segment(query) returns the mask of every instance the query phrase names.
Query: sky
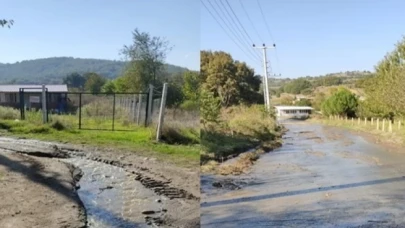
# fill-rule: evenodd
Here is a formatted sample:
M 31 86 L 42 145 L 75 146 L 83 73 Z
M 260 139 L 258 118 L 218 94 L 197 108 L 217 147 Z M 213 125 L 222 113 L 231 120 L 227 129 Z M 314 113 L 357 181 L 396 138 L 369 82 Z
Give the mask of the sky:
M 10 1 L 0 0 L 0 19 L 14 19 L 14 24 L 11 29 L 0 29 L 0 63 L 13 63 L 18 61 L 42 58 L 65 56 L 79 58 L 91 58 L 117 60 L 122 60 L 123 56 L 119 54 L 124 45 L 130 45 L 132 41 L 132 31 L 136 28 L 153 36 L 165 37 L 174 48 L 167 56 L 166 62 L 194 70 L 199 70 L 200 48 L 200 6 L 198 0 L 121 0 L 117 1 L 105 0 L 37 0 L 33 1 L 21 0 L 14 0 Z
M 294 78 L 307 75 L 314 76 L 344 71 L 363 70 L 373 71 L 376 64 L 389 52 L 393 51 L 397 42 L 401 40 L 405 32 L 404 22 L 405 18 L 403 11 L 405 7 L 405 1 L 401 0 L 265 0 L 259 0 L 260 7 L 256 0 L 227 0 L 238 18 L 232 21 L 229 15 L 233 16 L 232 12 L 227 5 L 226 0 L 222 0 L 222 6 L 220 0 L 203 0 L 204 6 L 201 2 L 201 50 L 224 51 L 230 53 L 234 59 L 246 62 L 249 66 L 253 67 L 258 74 L 263 74 L 263 56 L 261 50 L 252 48 L 252 41 L 259 47 L 263 43 L 271 47 L 274 42 L 277 49 L 268 49 L 267 54 L 272 70 L 268 75 L 281 74 L 281 78 Z M 213 13 L 219 22 L 215 21 L 204 5 Z M 245 45 L 238 47 L 235 43 L 239 40 Z M 238 20 L 246 31 L 247 36 L 239 24 Z M 260 9 L 264 12 L 264 20 Z M 227 6 L 228 14 L 224 6 Z M 224 30 L 218 23 L 222 24 Z M 221 16 L 217 15 L 216 10 Z M 231 37 L 230 39 L 225 30 Z

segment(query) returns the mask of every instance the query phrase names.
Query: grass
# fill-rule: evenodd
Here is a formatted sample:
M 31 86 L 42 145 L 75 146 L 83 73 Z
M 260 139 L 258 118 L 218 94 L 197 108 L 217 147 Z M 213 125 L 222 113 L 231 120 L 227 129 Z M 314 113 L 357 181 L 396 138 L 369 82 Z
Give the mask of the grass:
M 153 125 L 147 128 L 118 119 L 115 123 L 115 129 L 127 131 L 83 130 L 78 130 L 78 117 L 75 115 L 52 115 L 50 123 L 46 124 L 42 124 L 40 112 L 26 112 L 26 120 L 19 121 L 19 112 L 8 108 L 0 107 L 0 128 L 4 135 L 14 136 L 49 141 L 86 145 L 105 148 L 112 148 L 116 150 L 120 150 L 131 151 L 143 156 L 154 157 L 160 160 L 164 160 L 185 167 L 198 167 L 200 154 L 199 137 L 199 131 L 194 127 L 189 126 L 183 127 L 177 122 L 173 121 L 169 118 L 165 120 L 165 126 L 163 130 L 163 138 L 171 139 L 166 142 L 159 143 L 155 142 L 156 134 L 156 126 Z M 107 118 L 87 117 L 82 118 L 82 127 L 94 129 L 111 129 L 112 125 L 112 120 Z M 184 117 L 180 114 L 174 119 L 180 119 Z
M 392 125 L 392 132 L 389 132 L 389 121 L 385 120 L 385 128 L 383 132 L 382 127 L 383 122 L 381 118 L 379 121 L 379 128 L 377 131 L 377 122 L 375 118 L 372 123 L 369 118 L 365 123 L 364 119 L 360 119 L 360 124 L 358 119 L 350 120 L 352 119 L 345 120 L 347 119 L 328 119 L 330 118 L 320 116 L 316 118 L 311 118 L 309 121 L 326 125 L 341 127 L 343 127 L 351 130 L 369 133 L 378 136 L 378 140 L 391 143 L 400 145 L 404 145 L 405 141 L 405 130 L 404 121 L 400 121 L 400 127 L 397 126 L 399 122 L 395 122 Z
M 262 153 L 267 152 L 281 145 L 280 138 L 283 130 L 277 124 L 274 118 L 264 112 L 262 107 L 256 105 L 251 107 L 241 106 L 229 108 L 222 111 L 220 120 L 217 124 L 208 126 L 201 131 L 201 143 L 202 147 L 201 156 L 201 172 L 211 172 L 223 174 L 239 174 L 246 171 Z M 220 165 L 223 161 L 236 157 L 241 154 L 235 162 L 229 165 Z M 253 149 L 253 152 L 243 153 Z

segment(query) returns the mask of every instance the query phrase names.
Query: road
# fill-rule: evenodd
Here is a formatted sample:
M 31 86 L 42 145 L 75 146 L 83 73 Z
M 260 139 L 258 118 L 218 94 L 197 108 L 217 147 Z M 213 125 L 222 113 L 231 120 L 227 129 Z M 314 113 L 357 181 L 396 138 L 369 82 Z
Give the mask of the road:
M 290 130 L 284 137 L 283 147 L 261 157 L 254 166 L 249 174 L 230 178 L 242 188 L 238 190 L 215 189 L 212 185 L 212 181 L 223 181 L 225 177 L 213 176 L 202 176 L 201 226 L 205 228 L 214 227 L 405 227 L 405 154 L 398 150 L 390 151 L 346 130 L 342 129 L 312 124 L 294 123 L 284 125 Z
M 141 228 L 154 227 L 199 227 L 199 188 L 193 186 L 193 180 L 199 177 L 198 173 L 152 160 L 151 158 L 142 158 L 134 153 L 114 150 L 98 150 L 90 147 L 46 142 L 41 141 L 0 137 L 0 196 L 7 196 L 0 201 L 0 227 L 62 227 L 71 228 L 86 227 L 107 228 L 111 227 L 130 228 L 137 227 Z

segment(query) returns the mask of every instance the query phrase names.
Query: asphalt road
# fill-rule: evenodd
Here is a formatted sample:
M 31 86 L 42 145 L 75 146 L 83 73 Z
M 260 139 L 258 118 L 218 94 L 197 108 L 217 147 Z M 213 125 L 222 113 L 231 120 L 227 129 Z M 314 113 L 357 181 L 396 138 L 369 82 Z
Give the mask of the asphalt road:
M 205 228 L 212 227 L 386 227 L 405 227 L 405 154 L 400 151 L 389 151 L 345 130 L 317 125 L 292 123 L 285 126 L 290 130 L 285 136 L 283 147 L 260 158 L 249 174 L 234 178 L 234 180 L 242 182 L 242 188 L 238 190 L 219 190 L 212 187 L 212 181 L 222 179 L 224 177 L 212 176 L 203 176 L 201 185 L 203 191 L 201 203 L 201 226 Z

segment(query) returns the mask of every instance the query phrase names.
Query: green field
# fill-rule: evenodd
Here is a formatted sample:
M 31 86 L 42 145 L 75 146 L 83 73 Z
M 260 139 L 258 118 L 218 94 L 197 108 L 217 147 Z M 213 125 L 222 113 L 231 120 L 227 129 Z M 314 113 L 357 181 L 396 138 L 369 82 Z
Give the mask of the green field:
M 163 142 L 157 143 L 155 139 L 156 135 L 156 126 L 147 127 L 147 128 L 118 119 L 115 122 L 115 128 L 123 131 L 99 130 L 78 130 L 78 117 L 75 115 L 70 115 L 50 116 L 51 121 L 47 124 L 42 124 L 41 112 L 27 112 L 25 121 L 18 120 L 18 111 L 5 108 L 0 108 L 0 129 L 2 129 L 2 135 L 13 136 L 50 141 L 77 144 L 82 144 L 112 149 L 130 151 L 143 156 L 154 157 L 158 159 L 168 161 L 183 166 L 198 166 L 200 154 L 199 139 L 199 131 L 194 127 L 182 127 L 170 120 L 166 121 L 164 132 L 166 138 L 172 138 L 171 144 Z M 83 128 L 96 129 L 111 129 L 112 123 L 112 118 L 96 117 L 89 118 L 85 116 L 82 120 Z M 178 144 L 176 139 L 181 139 Z

